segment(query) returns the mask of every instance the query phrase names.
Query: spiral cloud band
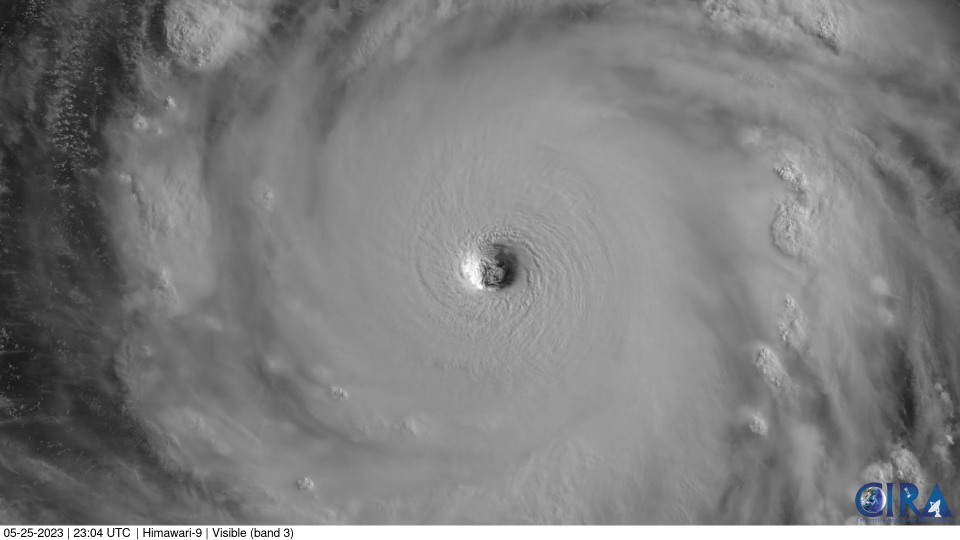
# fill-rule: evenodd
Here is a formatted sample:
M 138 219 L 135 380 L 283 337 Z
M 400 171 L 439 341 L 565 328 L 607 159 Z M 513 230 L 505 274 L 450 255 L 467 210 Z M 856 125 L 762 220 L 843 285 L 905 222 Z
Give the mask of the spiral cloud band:
M 125 286 L 101 321 L 117 388 L 103 391 L 135 425 L 144 458 L 118 453 L 92 473 L 53 458 L 44 462 L 71 485 L 98 485 L 105 499 L 127 494 L 108 515 L 89 507 L 72 510 L 91 519 L 327 523 L 843 523 L 858 516 L 851 497 L 865 481 L 910 481 L 928 493 L 937 482 L 952 506 L 959 507 L 956 393 L 960 384 L 960 219 L 957 141 L 960 92 L 954 66 L 956 11 L 945 3 L 876 1 L 646 0 L 630 2 L 392 2 L 364 5 L 167 3 L 164 52 L 139 60 L 145 92 L 117 111 L 105 131 L 110 154 L 99 196 Z M 162 515 L 136 501 L 163 500 Z M 39 458 L 18 465 L 41 476 Z

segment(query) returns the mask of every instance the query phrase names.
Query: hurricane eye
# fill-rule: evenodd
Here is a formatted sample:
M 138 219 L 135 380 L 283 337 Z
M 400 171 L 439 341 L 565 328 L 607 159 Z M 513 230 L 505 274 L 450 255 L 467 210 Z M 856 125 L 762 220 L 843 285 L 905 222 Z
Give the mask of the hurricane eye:
M 474 288 L 487 291 L 498 291 L 511 286 L 514 282 L 518 268 L 517 257 L 508 246 L 494 243 L 482 246 L 465 257 L 462 266 L 463 275 Z

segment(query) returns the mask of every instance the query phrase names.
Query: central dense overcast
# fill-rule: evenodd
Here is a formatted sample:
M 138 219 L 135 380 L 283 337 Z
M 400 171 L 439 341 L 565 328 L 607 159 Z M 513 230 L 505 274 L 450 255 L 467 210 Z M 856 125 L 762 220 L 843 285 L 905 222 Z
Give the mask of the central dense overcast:
M 845 523 L 858 517 L 853 497 L 865 481 L 912 482 L 925 497 L 939 483 L 951 508 L 960 508 L 958 393 L 960 389 L 960 34 L 960 13 L 952 2 L 885 0 L 394 1 L 390 2 L 53 0 L 4 3 L 0 9 L 0 446 L 0 522 L 317 523 Z

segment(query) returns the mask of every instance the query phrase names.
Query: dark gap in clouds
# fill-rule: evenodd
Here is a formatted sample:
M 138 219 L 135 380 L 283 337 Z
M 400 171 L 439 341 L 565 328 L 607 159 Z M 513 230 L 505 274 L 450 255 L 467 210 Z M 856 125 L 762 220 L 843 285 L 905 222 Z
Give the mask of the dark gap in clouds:
M 960 188 L 954 188 L 940 193 L 935 199 L 935 203 L 952 221 L 958 232 L 960 232 Z
M 951 354 L 952 347 L 951 343 L 956 343 L 958 328 L 956 324 L 957 306 L 953 304 L 947 304 L 942 301 L 949 298 L 939 279 L 933 275 L 929 269 L 921 268 L 911 268 L 910 273 L 914 283 L 911 301 L 913 310 L 919 326 L 918 352 L 917 357 L 913 359 L 915 363 L 929 369 L 936 378 L 942 377 L 954 396 L 960 394 L 960 381 L 957 377 L 960 364 L 957 357 Z M 953 446 L 959 450 L 960 446 Z
M 167 0 L 157 0 L 153 2 L 153 7 L 148 9 L 145 33 L 146 45 L 155 55 L 163 55 L 169 52 L 166 35 L 166 29 L 165 25 Z
M 872 160 L 872 168 L 875 178 L 880 181 L 884 200 L 896 213 L 908 217 L 912 223 L 917 219 L 916 206 L 913 202 L 913 192 L 908 181 L 901 177 L 900 173 L 892 169 L 887 158 L 877 159 L 876 154 Z
M 909 438 L 917 426 L 917 409 L 916 382 L 912 365 L 908 354 L 902 347 L 898 347 L 891 365 L 891 376 L 896 386 L 896 390 L 892 395 L 896 398 L 897 424 L 900 428 L 895 438 Z
M 574 0 L 560 5 L 557 9 L 558 15 L 563 18 L 573 20 L 577 22 L 589 22 L 594 21 L 602 17 L 609 6 L 609 2 L 584 0 Z
M 898 140 L 898 149 L 908 163 L 924 175 L 935 189 L 940 190 L 952 183 L 956 177 L 954 169 L 941 161 L 935 154 L 937 150 L 934 144 L 912 130 L 902 125 L 894 123 L 889 128 L 891 132 Z
M 723 491 L 718 498 L 717 510 L 714 523 L 737 524 L 753 523 L 753 519 L 740 504 L 740 499 L 749 496 L 744 492 L 749 479 L 742 478 L 742 475 L 735 475 L 727 484 Z M 743 450 L 734 447 L 734 452 Z
M 340 11 L 344 8 L 338 0 L 278 0 L 271 8 L 272 19 L 269 30 L 272 37 L 283 41 L 295 39 L 302 33 L 311 16 L 323 7 L 328 7 L 334 11 Z M 371 2 L 374 6 L 378 2 Z
M 204 122 L 203 132 L 206 145 L 210 147 L 215 147 L 226 137 L 229 132 L 232 121 L 236 114 L 237 108 L 233 100 L 229 95 L 231 90 L 230 85 L 221 83 L 220 90 L 228 94 L 220 99 L 210 100 L 209 107 L 209 111 Z

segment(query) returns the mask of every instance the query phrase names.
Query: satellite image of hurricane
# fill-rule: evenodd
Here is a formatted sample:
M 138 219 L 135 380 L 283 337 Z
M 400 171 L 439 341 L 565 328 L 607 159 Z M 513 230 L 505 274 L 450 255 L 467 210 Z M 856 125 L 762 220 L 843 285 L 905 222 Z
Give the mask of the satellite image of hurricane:
M 939 518 L 960 504 L 960 2 L 937 0 L 0 0 L 0 524 L 857 524 L 867 513 L 909 504 Z

